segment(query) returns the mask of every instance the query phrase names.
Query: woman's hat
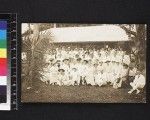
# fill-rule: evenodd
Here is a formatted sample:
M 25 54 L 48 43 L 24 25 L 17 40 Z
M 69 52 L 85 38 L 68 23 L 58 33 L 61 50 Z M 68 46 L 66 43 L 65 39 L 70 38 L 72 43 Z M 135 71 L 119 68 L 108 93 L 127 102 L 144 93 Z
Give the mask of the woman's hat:
M 64 69 L 60 69 L 57 71 L 62 72 L 60 71 L 65 72 L 65 70 Z

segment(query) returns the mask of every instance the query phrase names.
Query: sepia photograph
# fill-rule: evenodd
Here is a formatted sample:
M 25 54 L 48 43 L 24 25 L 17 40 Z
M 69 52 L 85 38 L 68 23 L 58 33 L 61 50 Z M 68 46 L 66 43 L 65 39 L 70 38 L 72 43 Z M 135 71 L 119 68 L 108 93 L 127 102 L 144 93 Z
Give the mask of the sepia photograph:
M 146 50 L 147 28 L 146 24 L 96 24 L 64 23 L 22 23 L 22 32 L 21 69 L 21 101 L 24 103 L 85 103 L 146 103 Z

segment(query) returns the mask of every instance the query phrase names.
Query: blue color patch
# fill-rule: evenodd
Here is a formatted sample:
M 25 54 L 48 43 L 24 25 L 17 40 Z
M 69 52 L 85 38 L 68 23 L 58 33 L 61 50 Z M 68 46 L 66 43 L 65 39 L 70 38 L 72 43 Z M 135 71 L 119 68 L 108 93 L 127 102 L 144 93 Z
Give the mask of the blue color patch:
M 6 30 L 7 28 L 7 21 L 0 21 L 0 30 Z
M 7 36 L 6 30 L 0 30 L 0 40 L 6 40 L 6 36 Z

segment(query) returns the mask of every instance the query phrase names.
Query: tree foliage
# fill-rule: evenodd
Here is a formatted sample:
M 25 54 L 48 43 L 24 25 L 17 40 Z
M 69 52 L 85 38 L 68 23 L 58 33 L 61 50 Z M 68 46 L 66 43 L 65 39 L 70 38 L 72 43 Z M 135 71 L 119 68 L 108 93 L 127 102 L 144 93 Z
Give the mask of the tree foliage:
M 146 25 L 144 24 L 120 24 L 122 25 L 118 25 L 124 30 L 125 30 L 125 31 L 133 43 L 133 44 L 129 46 L 131 48 L 132 52 L 132 53 L 135 57 L 135 61 L 136 65 L 140 68 L 138 69 L 142 69 L 145 63 L 146 55 L 146 48 L 145 50 L 146 46 Z
M 31 32 L 30 33 L 25 35 L 23 39 L 23 52 L 25 52 L 27 56 L 26 55 L 27 59 L 25 63 L 23 63 L 23 71 L 25 75 L 24 74 L 25 78 L 24 79 L 28 85 L 28 86 L 32 86 L 36 85 L 34 83 L 35 81 L 33 80 L 37 80 L 39 79 L 41 75 L 40 76 L 40 71 L 42 71 L 42 69 L 45 64 L 44 58 L 44 54 L 50 46 L 50 38 L 46 38 L 44 33 L 40 33 L 41 29 L 41 25 L 39 24 L 34 24 L 34 28 L 33 30 L 29 30 L 32 29 L 30 27 L 30 23 L 29 25 L 29 29 L 28 31 L 33 31 Z

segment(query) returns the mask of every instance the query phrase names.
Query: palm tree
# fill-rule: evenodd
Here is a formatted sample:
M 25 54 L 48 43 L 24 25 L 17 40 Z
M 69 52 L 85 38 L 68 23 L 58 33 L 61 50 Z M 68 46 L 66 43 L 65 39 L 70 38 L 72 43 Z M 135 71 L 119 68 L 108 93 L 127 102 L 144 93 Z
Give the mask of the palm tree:
M 23 45 L 23 52 L 24 50 L 27 54 L 26 66 L 25 67 L 23 72 L 26 71 L 25 79 L 26 83 L 29 88 L 33 87 L 37 84 L 33 84 L 38 80 L 39 80 L 40 76 L 40 72 L 45 64 L 44 62 L 45 62 L 43 58 L 44 58 L 44 54 L 50 47 L 50 43 L 51 39 L 49 35 L 41 32 L 42 31 L 49 28 L 46 25 L 45 29 L 43 24 L 33 24 L 33 29 L 30 28 L 31 24 L 28 24 L 28 26 L 29 30 L 24 34 Z M 46 37 L 47 36 L 49 37 Z

